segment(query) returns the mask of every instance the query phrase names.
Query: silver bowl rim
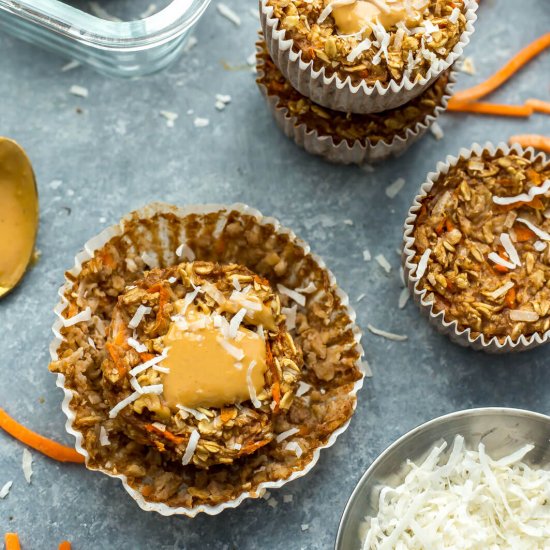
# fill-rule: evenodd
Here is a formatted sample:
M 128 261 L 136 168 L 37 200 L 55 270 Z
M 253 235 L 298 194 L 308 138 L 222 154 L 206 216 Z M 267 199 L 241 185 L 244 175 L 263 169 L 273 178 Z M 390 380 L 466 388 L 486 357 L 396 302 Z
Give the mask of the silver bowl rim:
M 407 440 L 436 424 L 457 418 L 469 416 L 482 416 L 486 414 L 500 413 L 510 416 L 519 416 L 537 418 L 550 424 L 550 416 L 525 409 L 506 407 L 478 407 L 480 408 L 465 409 L 442 415 L 418 425 L 399 437 L 379 454 L 363 474 L 355 486 L 347 502 L 340 519 L 334 549 L 338 550 L 344 533 L 344 523 L 349 513 L 350 509 L 365 481 L 380 462 L 384 460 L 393 450 Z

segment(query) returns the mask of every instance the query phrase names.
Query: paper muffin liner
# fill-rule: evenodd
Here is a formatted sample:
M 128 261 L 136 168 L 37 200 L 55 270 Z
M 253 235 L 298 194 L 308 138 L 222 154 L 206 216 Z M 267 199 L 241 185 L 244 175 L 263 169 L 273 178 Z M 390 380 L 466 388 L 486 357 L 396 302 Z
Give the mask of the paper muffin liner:
M 191 507 L 175 507 L 162 502 L 154 502 L 146 499 L 139 490 L 132 486 L 127 476 L 89 465 L 90 455 L 83 444 L 83 434 L 75 425 L 76 413 L 71 407 L 71 402 L 77 393 L 66 386 L 66 376 L 58 373 L 56 384 L 64 393 L 62 409 L 67 418 L 66 431 L 75 437 L 75 447 L 85 458 L 86 466 L 90 469 L 102 471 L 111 477 L 120 479 L 125 489 L 143 510 L 157 512 L 164 516 L 179 515 L 193 517 L 202 512 L 213 516 L 228 508 L 237 508 L 245 499 L 261 497 L 267 489 L 279 488 L 291 481 L 307 474 L 314 466 L 319 458 L 321 449 L 330 447 L 348 427 L 357 403 L 357 392 L 362 388 L 365 372 L 361 359 L 364 353 L 360 343 L 361 333 L 355 322 L 356 316 L 347 296 L 337 285 L 334 276 L 326 267 L 322 259 L 311 253 L 308 245 L 274 218 L 264 216 L 258 211 L 243 204 L 221 205 L 214 204 L 187 206 L 182 208 L 155 202 L 125 216 L 119 224 L 109 227 L 88 241 L 81 252 L 76 255 L 74 267 L 67 273 L 65 283 L 59 290 L 60 301 L 54 310 L 58 318 L 52 328 L 55 337 L 50 346 L 50 354 L 53 361 L 59 360 L 58 351 L 63 341 L 61 330 L 64 325 L 62 313 L 69 304 L 67 297 L 73 287 L 71 278 L 77 277 L 86 263 L 93 258 L 95 253 L 116 237 L 127 238 L 132 221 L 150 222 L 155 216 L 159 216 L 160 239 L 151 239 L 147 227 L 138 226 L 131 240 L 138 253 L 154 254 L 148 261 L 155 264 L 155 257 L 160 266 L 176 264 L 185 260 L 177 259 L 173 249 L 169 247 L 165 224 L 179 222 L 181 243 L 188 242 L 183 223 L 191 217 L 196 217 L 194 228 L 202 222 L 201 245 L 207 243 L 209 237 L 214 243 L 223 232 L 229 217 L 235 216 L 239 219 L 251 219 L 262 228 L 271 228 L 273 239 L 281 243 L 285 250 L 300 254 L 301 258 L 285 279 L 288 283 L 295 282 L 299 284 L 308 278 L 309 271 L 300 272 L 299 265 L 311 261 L 319 270 L 326 285 L 316 289 L 307 300 L 306 309 L 312 305 L 323 293 L 332 295 L 338 307 L 335 312 L 341 320 L 345 314 L 346 328 L 341 330 L 349 336 L 348 348 L 354 357 L 353 367 L 360 376 L 353 382 L 345 382 L 345 387 L 350 386 L 348 393 L 342 394 L 341 398 L 352 401 L 350 417 L 327 438 L 325 443 L 309 451 L 312 457 L 302 468 L 296 469 L 285 479 L 261 482 L 248 491 L 243 491 L 237 498 L 216 504 L 202 504 Z M 211 248 L 207 245 L 195 251 L 196 259 L 213 260 L 202 256 L 202 250 L 211 255 Z M 155 243 L 158 249 L 154 250 Z
M 398 107 L 414 99 L 435 81 L 440 74 L 452 66 L 455 61 L 461 56 L 474 31 L 474 23 L 477 19 L 476 12 L 478 5 L 476 0 L 465 0 L 466 12 L 466 25 L 459 41 L 445 59 L 433 64 L 426 75 L 413 81 L 409 77 L 405 77 L 399 82 L 393 80 L 385 87 L 377 81 L 374 86 L 369 86 L 363 81 L 358 84 L 353 84 L 349 75 L 344 81 L 335 73 L 328 77 L 324 67 L 315 70 L 313 61 L 306 62 L 302 60 L 301 50 L 294 46 L 294 41 L 286 36 L 286 31 L 279 27 L 279 20 L 274 15 L 274 8 L 267 5 L 267 0 L 260 0 L 260 19 L 268 50 L 275 64 L 296 90 L 320 105 L 338 111 L 364 114 L 380 112 Z
M 482 333 L 473 338 L 471 328 L 459 330 L 457 320 L 446 321 L 444 310 L 436 312 L 432 301 L 426 300 L 429 291 L 417 289 L 418 279 L 414 274 L 418 264 L 414 262 L 414 229 L 417 217 L 421 207 L 421 202 L 428 194 L 441 175 L 444 175 L 461 160 L 467 160 L 473 156 L 481 156 L 484 152 L 492 156 L 500 152 L 504 154 L 516 154 L 532 160 L 547 160 L 543 153 L 538 153 L 531 147 L 524 149 L 517 144 L 510 146 L 504 143 L 495 144 L 489 143 L 482 145 L 475 143 L 469 148 L 461 148 L 457 156 L 448 155 L 444 161 L 437 164 L 436 171 L 428 174 L 426 182 L 421 185 L 419 193 L 414 199 L 405 222 L 402 259 L 405 280 L 415 302 L 419 307 L 422 313 L 428 317 L 429 321 L 441 334 L 445 334 L 454 342 L 464 347 L 468 347 L 490 353 L 497 353 L 518 352 L 532 349 L 547 342 L 550 336 L 550 330 L 542 334 L 536 333 L 529 336 L 522 335 L 515 341 L 508 335 L 502 343 L 496 336 L 488 338 Z
M 290 113 L 287 107 L 279 105 L 279 97 L 269 93 L 267 87 L 258 80 L 257 84 L 277 124 L 286 136 L 293 140 L 296 144 L 311 154 L 323 157 L 331 162 L 341 164 L 372 164 L 383 161 L 391 157 L 397 157 L 401 155 L 422 137 L 437 119 L 446 109 L 456 81 L 456 72 L 451 70 L 449 74 L 449 79 L 440 103 L 432 114 L 427 115 L 423 120 L 407 128 L 404 135 L 397 134 L 389 141 L 382 140 L 373 143 L 369 138 L 364 140 L 356 139 L 351 146 L 347 139 L 341 139 L 337 144 L 332 136 L 320 135 L 316 129 L 311 129 L 304 123 L 299 123 L 298 118 Z M 257 67 L 258 79 L 262 78 L 264 74 L 262 61 L 258 60 Z

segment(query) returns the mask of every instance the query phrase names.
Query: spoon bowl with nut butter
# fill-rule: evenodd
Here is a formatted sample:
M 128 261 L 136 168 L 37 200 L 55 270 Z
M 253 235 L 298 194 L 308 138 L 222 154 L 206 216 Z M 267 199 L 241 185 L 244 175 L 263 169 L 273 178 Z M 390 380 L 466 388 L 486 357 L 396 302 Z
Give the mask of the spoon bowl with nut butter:
M 16 287 L 23 277 L 33 257 L 39 217 L 38 196 L 34 173 L 30 161 L 25 152 L 16 142 L 4 137 L 0 137 L 0 299 L 5 296 Z

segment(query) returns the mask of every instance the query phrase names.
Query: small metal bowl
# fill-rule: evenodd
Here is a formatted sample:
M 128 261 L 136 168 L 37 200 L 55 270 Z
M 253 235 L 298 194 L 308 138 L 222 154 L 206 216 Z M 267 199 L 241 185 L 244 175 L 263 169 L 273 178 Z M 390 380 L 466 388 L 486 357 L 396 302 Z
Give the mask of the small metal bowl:
M 531 443 L 536 447 L 523 459 L 533 467 L 540 468 L 550 464 L 550 417 L 526 410 L 506 408 L 479 408 L 456 412 L 436 418 L 415 428 L 397 440 L 376 459 L 363 475 L 353 492 L 346 506 L 340 523 L 335 546 L 335 550 L 361 550 L 366 528 L 365 517 L 377 515 L 379 494 L 383 486 L 397 486 L 403 481 L 407 458 L 417 463 L 422 461 L 433 447 L 446 441 L 448 445 L 442 458 L 447 458 L 456 435 L 462 435 L 468 448 L 475 449 L 481 441 L 492 458 L 498 459 L 511 453 L 526 444 Z

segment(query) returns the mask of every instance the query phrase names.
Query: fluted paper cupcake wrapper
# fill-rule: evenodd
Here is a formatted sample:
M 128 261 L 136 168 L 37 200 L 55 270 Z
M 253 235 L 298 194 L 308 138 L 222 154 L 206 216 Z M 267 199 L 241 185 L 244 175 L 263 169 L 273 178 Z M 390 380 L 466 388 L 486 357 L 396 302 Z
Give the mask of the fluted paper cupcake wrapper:
M 294 46 L 294 41 L 286 37 L 286 31 L 279 27 L 279 20 L 273 16 L 274 8 L 267 5 L 267 0 L 260 0 L 260 19 L 267 47 L 273 61 L 295 89 L 319 105 L 338 111 L 362 114 L 375 113 L 396 108 L 414 99 L 428 87 L 461 56 L 471 37 L 476 19 L 477 0 L 465 0 L 466 10 L 466 25 L 459 41 L 445 59 L 433 64 L 425 76 L 415 80 L 405 77 L 399 82 L 392 80 L 386 87 L 377 82 L 373 86 L 369 86 L 363 81 L 358 84 L 353 84 L 350 76 L 343 80 L 335 73 L 328 77 L 324 67 L 319 70 L 315 70 L 313 61 L 307 62 L 302 60 L 301 50 Z
M 351 146 L 346 139 L 341 139 L 337 144 L 332 136 L 320 135 L 316 129 L 309 129 L 305 123 L 299 123 L 297 117 L 291 114 L 286 106 L 279 106 L 279 96 L 269 94 L 265 85 L 258 81 L 258 86 L 268 105 L 277 124 L 284 134 L 309 153 L 323 157 L 331 162 L 342 164 L 373 164 L 402 154 L 422 137 L 442 113 L 446 110 L 456 79 L 456 73 L 452 70 L 449 75 L 449 81 L 446 87 L 440 103 L 432 114 L 428 115 L 421 121 L 407 128 L 404 135 L 396 135 L 389 141 L 381 140 L 373 142 L 367 138 L 363 140 L 356 139 Z M 262 79 L 263 65 L 259 62 L 257 67 L 259 79 Z
M 450 321 L 446 320 L 444 311 L 434 311 L 434 306 L 432 301 L 426 299 L 429 295 L 427 289 L 418 289 L 418 279 L 414 274 L 418 265 L 414 260 L 415 255 L 414 242 L 414 229 L 417 217 L 420 210 L 422 201 L 427 197 L 434 184 L 454 166 L 461 160 L 466 160 L 474 156 L 480 156 L 486 152 L 493 156 L 498 152 L 505 154 L 516 154 L 529 159 L 546 159 L 545 155 L 537 152 L 531 147 L 524 149 L 517 145 L 509 146 L 503 142 L 496 145 L 489 143 L 482 145 L 474 143 L 470 149 L 462 148 L 457 156 L 448 155 L 444 161 L 437 164 L 436 171 L 428 174 L 426 182 L 421 185 L 419 194 L 414 199 L 405 222 L 402 259 L 405 280 L 415 303 L 419 306 L 422 313 L 428 317 L 429 321 L 441 334 L 445 334 L 454 342 L 464 347 L 468 347 L 490 353 L 499 353 L 518 352 L 532 349 L 547 342 L 550 337 L 550 330 L 543 334 L 536 333 L 529 336 L 522 335 L 515 341 L 509 335 L 502 342 L 495 336 L 489 338 L 481 333 L 474 337 L 470 328 L 459 330 L 457 320 Z
M 305 259 L 311 259 L 327 277 L 328 287 L 318 288 L 318 292 L 329 291 L 340 299 L 340 311 L 349 317 L 347 329 L 351 331 L 351 348 L 357 358 L 355 366 L 362 376 L 353 383 L 349 393 L 343 396 L 352 398 L 355 411 L 357 392 L 362 388 L 365 372 L 361 360 L 364 353 L 360 343 L 361 333 L 355 322 L 356 315 L 345 293 L 337 287 L 334 276 L 326 267 L 322 259 L 311 253 L 307 244 L 273 218 L 264 216 L 258 211 L 243 204 L 221 205 L 212 204 L 189 206 L 182 208 L 155 202 L 129 214 L 123 218 L 119 224 L 111 226 L 89 240 L 75 259 L 75 265 L 69 272 L 70 276 L 77 277 L 82 270 L 84 264 L 94 257 L 94 253 L 103 247 L 112 239 L 126 234 L 127 226 L 133 220 L 151 220 L 157 215 L 165 215 L 181 221 L 181 244 L 186 242 L 184 223 L 188 216 L 203 216 L 204 231 L 208 230 L 206 216 L 218 218 L 210 237 L 215 238 L 216 231 L 220 235 L 229 216 L 252 217 L 256 223 L 263 227 L 271 227 L 274 238 L 283 240 L 303 253 Z M 238 507 L 245 499 L 261 497 L 267 489 L 279 488 L 291 481 L 307 474 L 314 466 L 319 458 L 321 449 L 330 447 L 349 425 L 351 417 L 331 434 L 324 444 L 312 450 L 311 460 L 302 468 L 294 471 L 285 479 L 260 483 L 250 491 L 243 491 L 237 498 L 214 505 L 202 504 L 191 507 L 174 507 L 162 502 L 147 501 L 139 490 L 131 486 L 127 476 L 89 465 L 90 456 L 83 444 L 83 434 L 75 426 L 76 413 L 71 407 L 74 391 L 67 387 L 64 374 L 58 374 L 56 383 L 64 392 L 62 409 L 67 418 L 66 431 L 75 437 L 75 447 L 84 457 L 88 468 L 97 469 L 112 477 L 120 479 L 125 489 L 143 510 L 157 512 L 164 516 L 181 515 L 193 517 L 202 512 L 214 516 L 225 509 Z M 69 303 L 66 296 L 73 286 L 67 278 L 65 284 L 59 289 L 60 303 L 53 309 L 58 318 L 52 328 L 55 338 L 50 345 L 50 354 L 53 361 L 58 359 L 58 351 L 62 342 L 63 312 Z M 137 237 L 133 242 L 137 253 L 151 253 L 153 244 L 147 235 L 147 229 L 138 227 L 132 235 Z M 180 263 L 173 252 L 164 241 L 157 256 L 159 264 Z M 162 242 L 166 235 L 166 227 L 161 227 L 159 222 Z M 303 276 L 296 273 L 289 276 L 299 280 Z

